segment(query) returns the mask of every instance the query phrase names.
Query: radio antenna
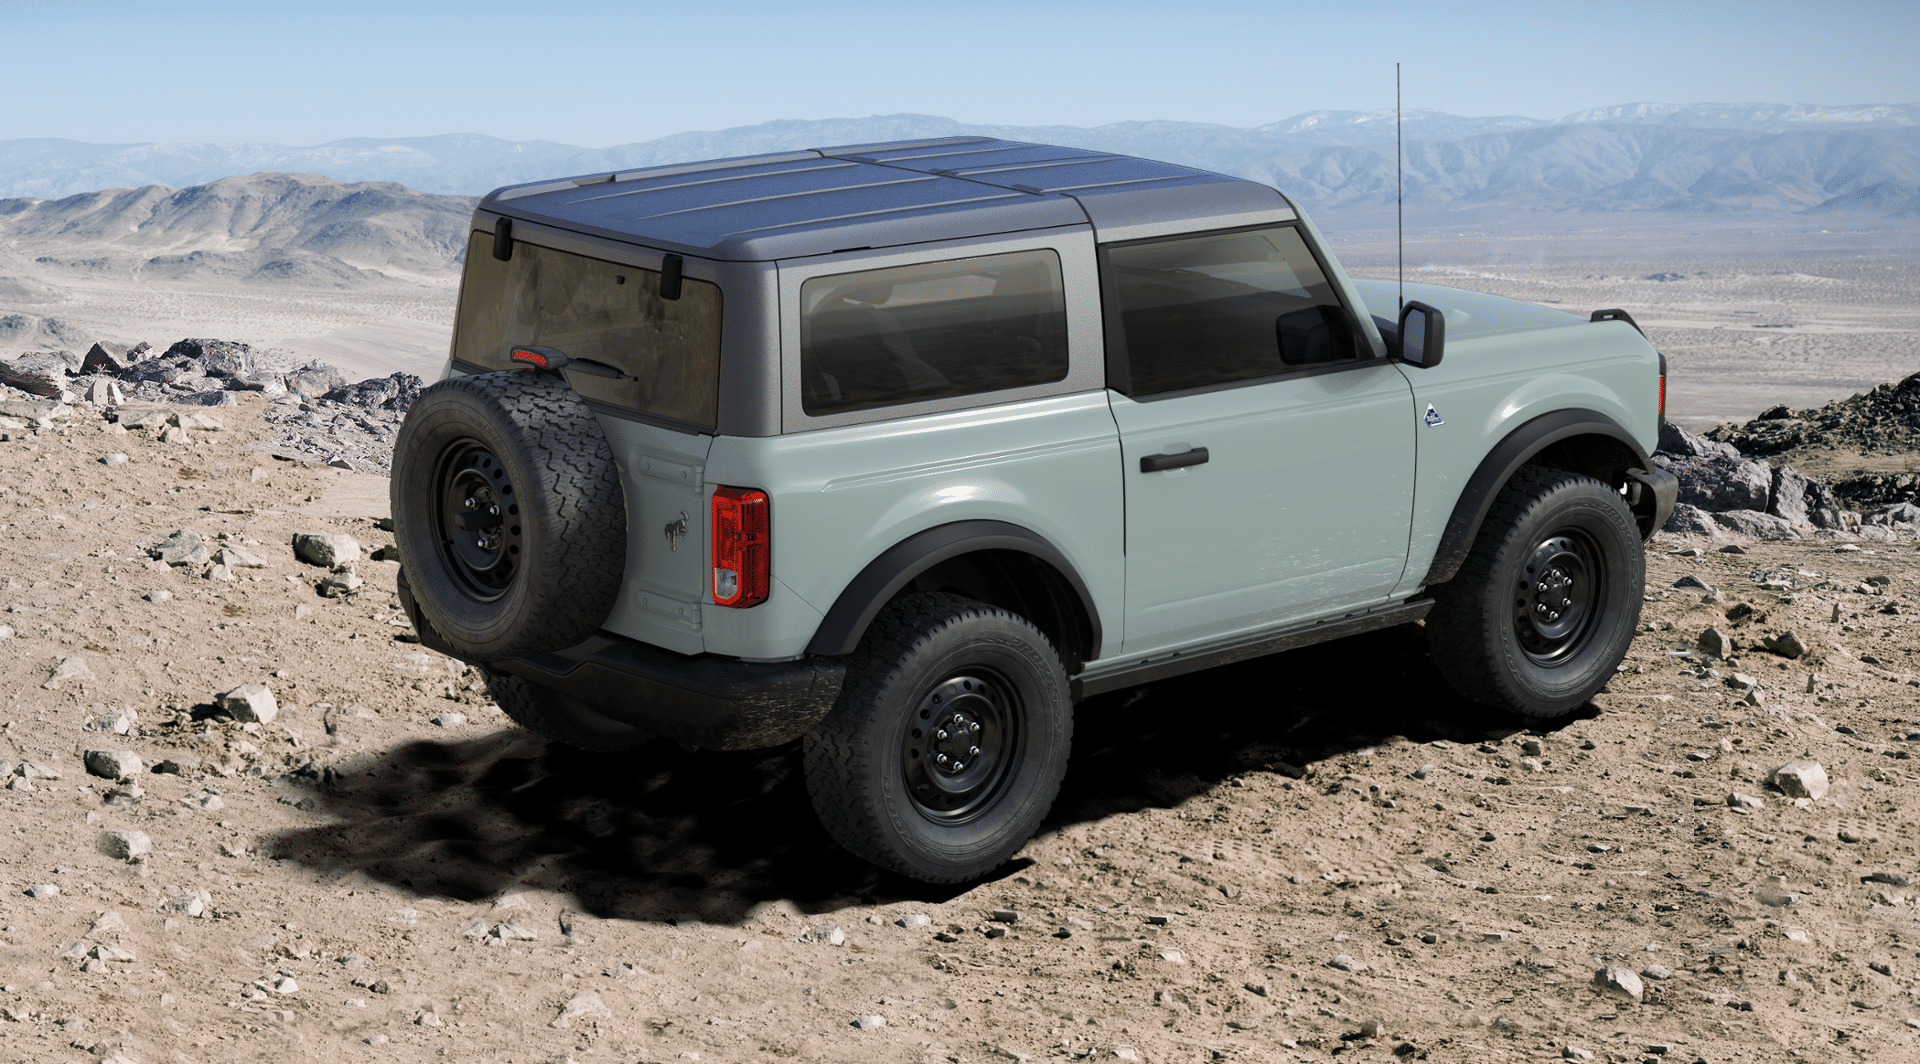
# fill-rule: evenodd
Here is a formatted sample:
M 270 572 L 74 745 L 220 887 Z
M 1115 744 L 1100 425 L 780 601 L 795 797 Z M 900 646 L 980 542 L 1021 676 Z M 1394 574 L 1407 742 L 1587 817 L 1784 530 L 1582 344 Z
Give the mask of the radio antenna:
M 1397 255 L 1400 310 L 1405 308 L 1404 287 L 1404 157 L 1401 128 L 1401 64 L 1396 61 L 1396 197 L 1397 219 Z

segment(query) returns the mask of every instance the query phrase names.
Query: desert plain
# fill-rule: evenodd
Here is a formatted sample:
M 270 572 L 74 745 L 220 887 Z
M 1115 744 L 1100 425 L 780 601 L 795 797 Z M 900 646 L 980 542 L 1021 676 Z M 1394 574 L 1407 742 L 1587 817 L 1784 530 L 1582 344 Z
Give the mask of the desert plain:
M 1452 695 L 1411 627 L 1099 697 L 1080 705 L 1070 777 L 1040 836 L 989 881 L 939 889 L 880 874 L 836 848 L 813 821 L 794 748 L 726 755 L 657 742 L 623 754 L 589 754 L 546 743 L 506 721 L 472 670 L 414 644 L 396 602 L 383 477 L 341 472 L 244 447 L 269 438 L 262 397 L 206 412 L 220 427 L 123 429 L 88 407 L 0 443 L 0 759 L 11 762 L 0 814 L 0 1060 L 204 1064 L 247 1061 L 712 1062 L 1274 1061 L 1896 1061 L 1920 1059 L 1920 777 L 1910 755 L 1920 744 L 1920 545 L 1911 534 L 1779 541 L 1658 535 L 1650 545 L 1640 632 L 1619 676 L 1582 712 L 1535 726 Z M 1477 232 L 1410 241 L 1408 277 L 1587 309 L 1625 307 L 1671 359 L 1670 416 L 1690 428 L 1843 398 L 1920 370 L 1912 231 L 1827 233 L 1798 221 L 1793 231 Z M 446 278 L 341 290 L 158 282 L 60 271 L 5 309 L 122 342 L 207 336 L 300 351 L 370 374 L 439 371 L 455 290 Z M 316 531 L 355 538 L 354 589 L 295 554 L 293 537 Z M 1334 239 L 1354 273 L 1391 276 L 1395 245 L 1377 230 Z M 180 531 L 234 553 L 231 566 L 168 565 L 149 550 Z M 236 720 L 215 697 L 249 683 L 270 689 L 278 711 L 266 722 Z M 1835 468 L 1912 468 L 1908 453 L 1828 455 Z M 1774 775 L 1799 760 L 1819 764 L 1822 787 Z

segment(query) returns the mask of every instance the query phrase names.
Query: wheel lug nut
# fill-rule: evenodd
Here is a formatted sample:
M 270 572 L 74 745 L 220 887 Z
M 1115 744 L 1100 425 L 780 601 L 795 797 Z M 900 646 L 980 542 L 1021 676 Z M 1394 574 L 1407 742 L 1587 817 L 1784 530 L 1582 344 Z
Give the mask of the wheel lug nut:
M 941 753 L 943 754 L 937 754 L 935 759 L 937 763 L 944 766 L 949 763 L 950 759 L 947 754 Z
M 949 737 L 949 733 L 944 729 L 938 729 L 935 734 L 936 739 L 943 741 Z
M 969 748 L 968 756 L 978 756 L 981 752 L 980 748 L 976 746 L 973 746 Z

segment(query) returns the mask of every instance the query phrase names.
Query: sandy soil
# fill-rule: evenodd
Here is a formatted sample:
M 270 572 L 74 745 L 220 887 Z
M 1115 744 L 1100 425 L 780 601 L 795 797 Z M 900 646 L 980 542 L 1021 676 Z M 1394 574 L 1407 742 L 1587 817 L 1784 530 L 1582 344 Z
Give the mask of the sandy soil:
M 379 477 L 334 476 L 239 448 L 266 433 L 255 397 L 183 443 L 114 432 L 94 417 L 0 442 L 0 625 L 0 758 L 56 771 L 0 792 L 0 1060 L 31 1062 L 448 1061 L 981 1062 L 1036 1059 L 1176 1061 L 1542 1061 L 1571 1045 L 1600 1059 L 1886 1061 L 1920 1058 L 1920 930 L 1907 877 L 1920 876 L 1915 613 L 1920 607 L 1920 544 L 1655 542 L 1641 633 L 1622 674 L 1589 710 L 1537 731 L 1449 694 L 1410 628 L 1106 696 L 1081 705 L 1070 779 L 1043 833 L 997 878 L 965 889 L 932 889 L 879 874 L 835 848 L 812 821 L 794 748 L 743 754 L 690 753 L 664 742 L 622 755 L 589 755 L 548 744 L 509 725 L 458 665 L 413 645 L 394 604 L 394 561 L 359 561 L 360 592 L 327 599 L 288 545 L 297 531 L 347 532 L 368 550 L 387 546 Z M 145 547 L 184 527 L 259 556 L 231 582 L 149 563 Z M 213 714 L 210 699 L 242 682 L 269 685 L 281 707 L 271 724 L 246 726 Z M 1776 766 L 1803 756 L 1823 763 L 1832 790 L 1803 806 L 1763 782 Z M 135 795 L 85 771 L 86 749 L 130 750 L 143 761 Z M 1606 965 L 1646 973 L 1640 1004 L 1601 995 L 1590 981 Z M 1711 626 L 1732 638 L 1733 660 L 1703 662 L 1680 652 Z M 102 851 L 108 830 L 146 832 L 153 852 L 132 863 Z M 1809 650 L 1791 661 L 1754 647 L 1789 628 Z M 87 726 L 125 707 L 139 718 L 127 735 Z M 1718 602 L 1670 584 L 1688 575 L 1720 590 Z M 1726 682 L 1739 674 L 1759 685 L 1752 700 Z M 86 673 L 52 680 L 74 658 Z

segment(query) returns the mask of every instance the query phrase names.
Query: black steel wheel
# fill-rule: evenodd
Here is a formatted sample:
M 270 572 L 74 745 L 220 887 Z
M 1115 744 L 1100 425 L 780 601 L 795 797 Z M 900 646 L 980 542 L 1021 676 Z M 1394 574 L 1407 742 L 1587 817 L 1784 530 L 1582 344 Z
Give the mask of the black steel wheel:
M 1625 655 L 1638 622 L 1646 563 L 1634 516 L 1621 495 L 1594 478 L 1551 469 L 1527 468 L 1518 473 L 1497 498 L 1464 565 L 1453 580 L 1434 589 L 1435 606 L 1425 623 L 1434 662 L 1452 686 L 1469 697 L 1539 720 L 1561 717 L 1586 703 L 1612 676 Z
M 574 646 L 595 634 L 612 609 L 625 574 L 627 517 L 619 471 L 598 421 L 577 393 L 556 377 L 529 371 L 508 371 L 447 379 L 425 389 L 410 410 L 395 443 L 390 492 L 395 536 L 415 602 L 434 630 L 454 651 L 476 662 L 495 661 Z
M 843 846 L 874 863 L 920 880 L 945 883 L 977 879 L 1005 862 L 1031 837 L 1053 802 L 1065 772 L 1071 737 L 1071 701 L 1063 666 L 1049 639 L 1026 619 L 989 605 L 952 594 L 911 594 L 894 601 L 875 618 L 850 661 L 837 705 L 804 741 L 808 791 L 824 826 Z

